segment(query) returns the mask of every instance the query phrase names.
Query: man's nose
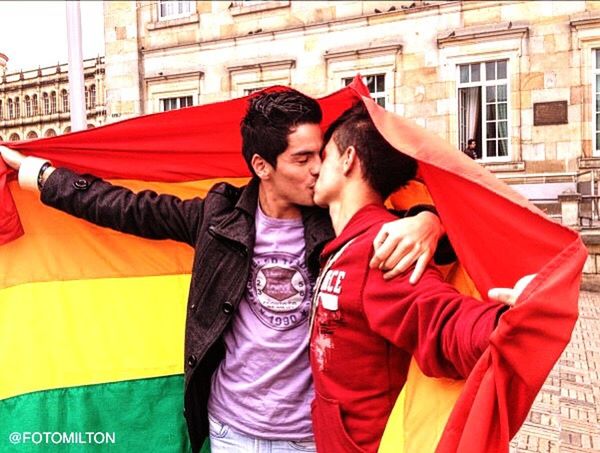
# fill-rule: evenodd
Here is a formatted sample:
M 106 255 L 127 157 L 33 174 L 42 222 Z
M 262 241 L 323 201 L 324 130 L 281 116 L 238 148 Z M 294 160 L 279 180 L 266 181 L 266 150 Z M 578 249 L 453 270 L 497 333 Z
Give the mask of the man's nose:
M 312 175 L 317 176 L 319 175 L 321 164 L 322 163 L 321 160 L 320 156 L 317 156 L 312 165 L 310 171 Z

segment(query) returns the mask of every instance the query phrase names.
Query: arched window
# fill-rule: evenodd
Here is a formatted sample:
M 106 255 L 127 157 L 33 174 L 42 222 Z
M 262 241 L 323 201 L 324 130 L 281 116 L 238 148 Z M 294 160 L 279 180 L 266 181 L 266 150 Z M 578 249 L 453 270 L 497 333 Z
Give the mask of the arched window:
M 0 136 L 0 142 L 3 142 L 4 141 L 2 136 Z
M 21 98 L 17 97 L 15 99 L 15 117 L 18 118 L 21 116 L 20 105 L 20 99 Z
M 9 98 L 7 103 L 8 105 L 8 115 L 9 119 L 14 119 L 14 104 L 12 99 L 10 98 Z
M 25 113 L 26 117 L 30 117 L 32 116 L 31 103 L 31 99 L 29 95 L 26 95 L 25 98 Z
M 0 120 L 3 120 L 3 102 L 4 101 L 0 100 Z
M 63 133 L 66 134 L 71 132 L 71 126 L 67 126 L 64 130 Z
M 57 135 L 55 130 L 51 128 L 45 131 L 47 132 L 44 133 L 44 137 L 53 137 Z
M 30 131 L 29 133 L 28 131 L 26 138 L 29 139 L 33 139 L 38 138 L 38 134 L 34 131 Z
M 88 99 L 89 97 L 89 103 L 87 107 L 87 108 L 92 109 L 96 108 L 95 107 L 96 101 L 96 88 L 94 84 L 90 86 Z
M 57 112 L 57 95 L 55 91 L 54 90 L 51 94 L 51 98 L 50 103 L 51 113 L 53 114 Z
M 34 116 L 37 116 L 38 114 L 38 98 L 37 94 L 34 94 L 32 98 L 32 112 Z
M 19 134 L 15 133 L 14 133 L 10 135 L 9 140 L 10 141 L 19 141 L 20 139 L 20 138 Z
M 44 115 L 46 115 L 50 113 L 50 103 L 48 93 L 43 93 L 42 96 L 43 110 L 42 110 Z
M 87 129 L 90 129 L 95 128 L 95 125 L 91 124 L 87 124 Z
M 62 104 L 62 111 L 64 112 L 68 112 L 69 110 L 69 97 L 66 89 L 63 89 L 61 92 Z

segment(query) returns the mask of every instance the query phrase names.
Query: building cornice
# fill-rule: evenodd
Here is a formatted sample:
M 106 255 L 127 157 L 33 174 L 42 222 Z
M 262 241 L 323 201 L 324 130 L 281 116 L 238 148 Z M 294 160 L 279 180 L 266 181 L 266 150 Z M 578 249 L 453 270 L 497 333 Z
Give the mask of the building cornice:
M 577 30 L 591 28 L 596 28 L 600 27 L 600 14 L 591 15 L 587 14 L 582 17 L 576 18 L 570 21 L 571 28 Z
M 283 59 L 275 59 L 271 58 L 268 60 L 249 60 L 240 64 L 233 66 L 228 66 L 227 69 L 230 72 L 236 72 L 248 70 L 263 69 L 272 69 L 276 68 L 285 69 L 290 69 L 295 67 L 296 61 L 295 59 L 281 58 Z
M 347 58 L 353 56 L 360 56 L 372 54 L 390 53 L 394 53 L 402 50 L 403 44 L 397 40 L 378 40 L 370 42 L 366 47 L 365 45 L 355 46 L 345 46 L 331 49 L 326 51 L 324 56 L 326 60 L 341 58 Z
M 148 82 L 164 81 L 181 79 L 195 77 L 201 78 L 205 75 L 203 71 L 189 71 L 191 72 L 179 73 L 165 74 L 161 73 L 158 75 L 145 77 L 144 80 Z
M 478 43 L 482 41 L 486 41 L 504 39 L 520 39 L 529 35 L 529 27 L 524 25 L 516 26 L 511 22 L 501 24 L 482 27 L 473 27 L 451 30 L 438 35 L 437 42 L 439 48 L 455 45 L 460 45 L 468 43 Z

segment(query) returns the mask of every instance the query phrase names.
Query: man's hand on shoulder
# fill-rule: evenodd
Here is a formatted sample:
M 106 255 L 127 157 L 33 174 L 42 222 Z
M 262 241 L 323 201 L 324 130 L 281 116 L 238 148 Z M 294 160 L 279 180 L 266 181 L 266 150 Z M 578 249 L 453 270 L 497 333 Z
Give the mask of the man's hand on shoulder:
M 415 284 L 423 274 L 437 247 L 439 239 L 445 232 L 438 216 L 430 212 L 425 211 L 411 217 L 407 217 L 384 224 L 374 240 L 374 255 L 370 263 L 371 269 L 378 268 L 385 272 L 384 278 L 389 280 L 404 272 L 415 263 L 415 268 L 410 277 L 410 283 Z
M 18 171 L 25 157 L 24 155 L 7 147 L 3 145 L 0 145 L 0 154 L 6 165 Z

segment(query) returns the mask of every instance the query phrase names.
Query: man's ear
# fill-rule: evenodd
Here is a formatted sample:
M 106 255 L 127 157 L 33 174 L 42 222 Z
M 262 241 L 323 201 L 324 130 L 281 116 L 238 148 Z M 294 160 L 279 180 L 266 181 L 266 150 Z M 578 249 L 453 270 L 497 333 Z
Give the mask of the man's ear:
M 257 154 L 252 155 L 251 163 L 252 167 L 257 176 L 262 180 L 269 179 L 272 173 L 273 169 L 272 165 L 268 163 L 265 159 Z
M 348 175 L 352 170 L 354 166 L 358 164 L 358 160 L 355 147 L 351 145 L 347 147 L 342 156 L 342 167 L 344 175 Z

